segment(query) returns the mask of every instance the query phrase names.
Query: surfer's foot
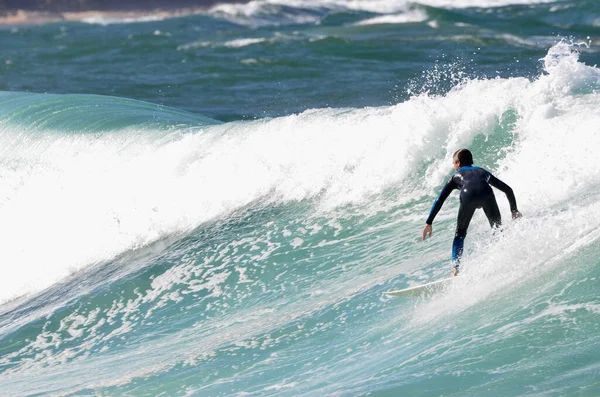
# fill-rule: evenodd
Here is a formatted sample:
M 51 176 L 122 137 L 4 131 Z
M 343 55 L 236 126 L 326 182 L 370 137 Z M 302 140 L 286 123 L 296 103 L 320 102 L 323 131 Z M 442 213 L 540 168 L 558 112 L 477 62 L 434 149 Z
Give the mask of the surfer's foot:
M 451 277 L 454 277 L 458 275 L 459 273 L 459 268 L 460 267 L 456 266 L 452 268 Z

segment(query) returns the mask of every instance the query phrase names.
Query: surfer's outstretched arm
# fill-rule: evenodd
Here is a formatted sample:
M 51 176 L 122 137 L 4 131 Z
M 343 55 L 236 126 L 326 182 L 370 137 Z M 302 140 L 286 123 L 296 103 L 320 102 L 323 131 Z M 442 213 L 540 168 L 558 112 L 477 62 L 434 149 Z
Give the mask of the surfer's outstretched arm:
M 518 211 L 517 206 L 516 199 L 512 188 L 502 181 L 494 176 L 489 172 L 489 178 L 488 183 L 492 186 L 500 190 L 505 193 L 509 202 L 512 215 L 512 218 L 515 219 L 521 217 L 521 213 Z
M 422 238 L 425 241 L 427 234 L 432 235 L 432 223 L 435 217 L 442 207 L 444 202 L 452 191 L 457 188 L 456 184 L 453 177 L 452 177 L 443 188 L 438 197 L 434 202 L 431 209 L 424 228 Z

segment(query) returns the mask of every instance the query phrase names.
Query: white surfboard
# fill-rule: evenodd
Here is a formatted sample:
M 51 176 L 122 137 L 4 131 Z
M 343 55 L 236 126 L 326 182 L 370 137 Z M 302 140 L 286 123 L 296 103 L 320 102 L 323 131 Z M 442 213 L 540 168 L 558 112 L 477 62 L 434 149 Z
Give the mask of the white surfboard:
M 432 294 L 437 291 L 447 283 L 455 279 L 457 277 L 452 277 L 443 279 L 420 285 L 407 288 L 401 290 L 383 292 L 387 295 L 392 296 L 420 296 Z

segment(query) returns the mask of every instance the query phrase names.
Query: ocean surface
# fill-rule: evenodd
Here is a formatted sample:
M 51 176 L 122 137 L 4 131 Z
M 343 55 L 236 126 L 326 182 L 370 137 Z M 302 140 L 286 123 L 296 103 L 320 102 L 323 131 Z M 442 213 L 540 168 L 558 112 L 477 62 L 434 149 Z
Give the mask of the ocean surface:
M 600 396 L 600 67 L 600 3 L 595 0 L 540 1 L 526 0 L 258 0 L 245 4 L 216 6 L 204 13 L 180 17 L 100 18 L 35 26 L 8 26 L 0 30 L 0 396 Z M 475 215 L 467 238 L 461 277 L 429 297 L 418 298 L 386 297 L 383 292 L 448 277 L 458 198 L 454 192 L 434 222 L 434 235 L 423 243 L 420 235 L 433 200 L 452 172 L 451 155 L 461 146 L 472 149 L 476 162 L 513 187 L 523 218 L 512 222 L 505 194 L 496 191 L 505 226 L 493 235 L 481 210 Z

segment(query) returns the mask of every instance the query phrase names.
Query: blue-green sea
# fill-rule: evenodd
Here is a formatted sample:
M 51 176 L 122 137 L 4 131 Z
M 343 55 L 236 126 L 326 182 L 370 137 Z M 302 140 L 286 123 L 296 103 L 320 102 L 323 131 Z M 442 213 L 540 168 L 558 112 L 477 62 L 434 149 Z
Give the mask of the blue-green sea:
M 222 4 L 195 15 L 148 18 L 90 18 L 79 21 L 0 27 L 0 396 L 372 396 L 533 397 L 600 396 L 600 3 L 595 0 L 345 0 L 257 0 L 244 4 Z M 482 211 L 475 214 L 466 240 L 461 276 L 433 294 L 418 298 L 387 297 L 384 292 L 448 277 L 458 198 L 453 192 L 434 222 L 432 237 L 422 242 L 421 235 L 430 207 L 452 172 L 452 154 L 461 147 L 471 148 L 476 162 L 512 187 L 523 218 L 512 222 L 507 197 L 496 191 L 504 223 L 502 233 L 492 233 Z

